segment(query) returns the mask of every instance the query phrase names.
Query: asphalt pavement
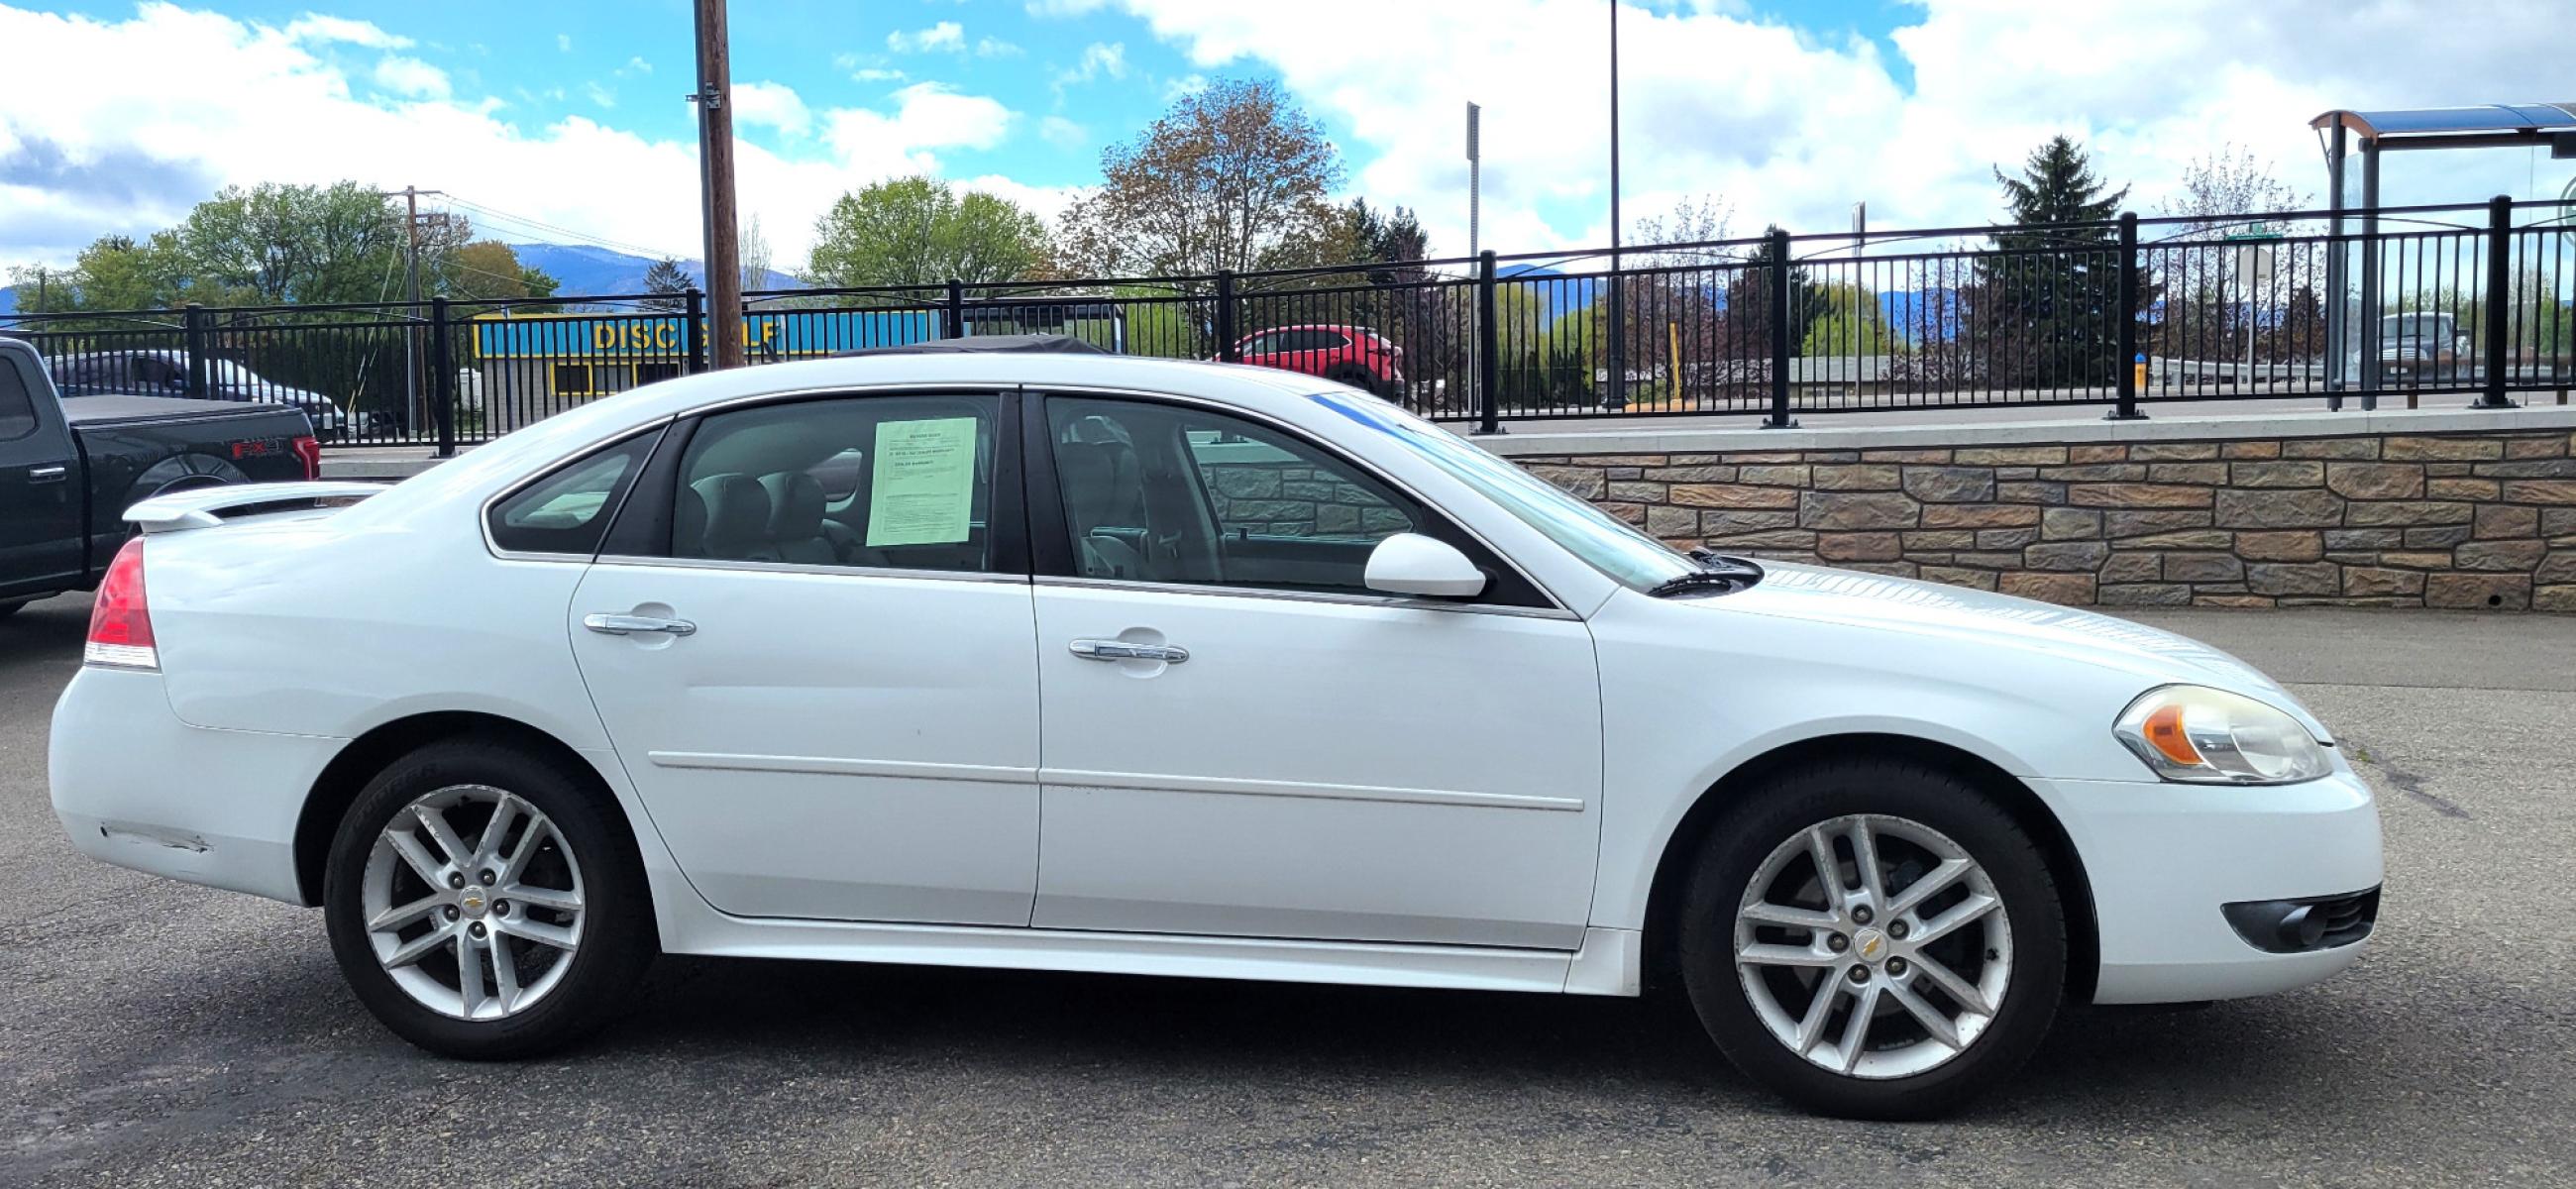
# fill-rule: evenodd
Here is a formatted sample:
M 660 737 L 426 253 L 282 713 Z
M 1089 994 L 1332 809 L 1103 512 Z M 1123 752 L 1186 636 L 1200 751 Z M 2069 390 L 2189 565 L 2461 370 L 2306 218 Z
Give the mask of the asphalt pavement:
M 2283 678 L 2345 738 L 2380 794 L 2391 863 L 2380 936 L 2356 968 L 2316 989 L 2189 1010 L 2073 1010 L 2013 1088 L 1949 1122 L 1898 1126 L 1813 1119 L 1790 1112 L 1730 1071 L 1673 1002 L 773 963 L 665 960 L 633 1014 L 579 1053 L 520 1065 L 471 1065 L 424 1056 L 377 1027 L 342 987 L 313 912 L 96 865 L 72 852 L 47 806 L 43 765 L 51 701 L 76 665 L 87 600 L 72 596 L 0 620 L 0 1185 L 1439 1185 L 2568 1184 L 2576 1172 L 2576 942 L 2566 878 L 2576 830 L 2566 776 L 2576 718 L 2576 618 L 2334 610 L 2140 615 L 2228 648 Z

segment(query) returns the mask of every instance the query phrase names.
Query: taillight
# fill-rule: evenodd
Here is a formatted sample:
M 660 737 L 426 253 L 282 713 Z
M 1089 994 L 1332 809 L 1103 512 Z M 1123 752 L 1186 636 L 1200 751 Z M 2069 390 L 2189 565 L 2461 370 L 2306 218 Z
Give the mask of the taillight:
M 304 478 L 309 481 L 320 479 L 321 448 L 319 439 L 312 435 L 295 437 L 291 445 L 292 451 L 303 464 Z
M 143 537 L 128 539 L 113 560 L 97 590 L 84 655 L 87 665 L 158 671 L 157 650 L 146 595 L 143 561 Z

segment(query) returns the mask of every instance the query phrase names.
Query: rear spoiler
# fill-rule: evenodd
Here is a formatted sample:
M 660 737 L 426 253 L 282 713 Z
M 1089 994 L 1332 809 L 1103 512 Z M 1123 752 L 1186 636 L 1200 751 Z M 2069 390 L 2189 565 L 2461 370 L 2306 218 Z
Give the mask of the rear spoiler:
M 124 517 L 148 535 L 218 527 L 228 519 L 275 513 L 344 507 L 386 490 L 385 484 L 342 481 L 301 482 L 215 486 L 156 496 L 129 507 Z

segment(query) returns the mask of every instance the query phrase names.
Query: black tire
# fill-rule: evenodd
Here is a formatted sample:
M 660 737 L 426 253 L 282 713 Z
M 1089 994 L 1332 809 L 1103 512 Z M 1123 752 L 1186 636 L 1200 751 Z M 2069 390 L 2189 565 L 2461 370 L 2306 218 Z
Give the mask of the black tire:
M 654 958 L 658 948 L 648 886 L 631 836 L 612 801 L 560 764 L 499 743 L 458 739 L 432 743 L 397 760 L 372 780 L 343 817 L 328 858 L 324 888 L 325 923 L 335 957 L 358 1000 L 392 1031 L 425 1050 L 465 1060 L 508 1060 L 538 1055 L 578 1041 L 616 1018 Z M 524 1010 L 492 1020 L 470 1020 L 431 1009 L 408 994 L 379 962 L 364 922 L 362 876 L 378 837 L 390 820 L 426 793 L 456 785 L 486 785 L 523 798 L 554 823 L 580 873 L 582 908 L 577 947 L 561 961 L 569 965 L 550 991 Z
M 2011 815 L 1973 785 L 1941 770 L 1898 760 L 1854 759 L 1822 763 L 1785 773 L 1748 792 L 1709 832 L 1690 872 L 1677 922 L 1679 956 L 1687 995 L 1704 1028 L 1730 1061 L 1750 1078 L 1811 1112 L 1847 1118 L 1886 1120 L 1924 1119 L 1950 1113 L 2016 1073 L 2042 1041 L 2063 999 L 2068 963 L 2065 916 L 2059 890 L 2039 849 Z M 1734 940 L 1737 912 L 1752 881 L 1776 848 L 1822 822 L 1854 814 L 1886 815 L 1926 826 L 1960 846 L 1990 879 L 2010 929 L 2009 979 L 1999 1009 L 1963 1050 L 1921 1073 L 1887 1078 L 1855 1077 L 1814 1064 L 1766 1027 L 1737 972 Z

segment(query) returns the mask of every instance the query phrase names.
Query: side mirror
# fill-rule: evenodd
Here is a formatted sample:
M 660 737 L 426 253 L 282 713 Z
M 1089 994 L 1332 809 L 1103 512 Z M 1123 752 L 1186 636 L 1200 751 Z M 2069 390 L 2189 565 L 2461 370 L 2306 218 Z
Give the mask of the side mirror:
M 1413 533 L 1399 533 L 1382 540 L 1371 552 L 1363 575 L 1368 589 L 1384 593 L 1418 596 L 1463 598 L 1481 594 L 1488 579 L 1459 549 L 1433 538 Z

